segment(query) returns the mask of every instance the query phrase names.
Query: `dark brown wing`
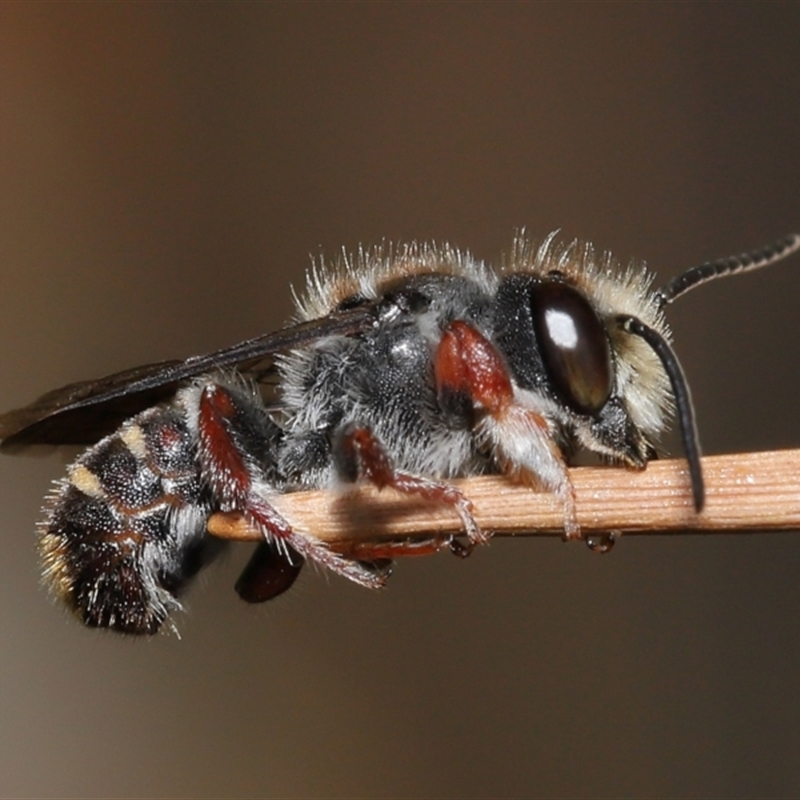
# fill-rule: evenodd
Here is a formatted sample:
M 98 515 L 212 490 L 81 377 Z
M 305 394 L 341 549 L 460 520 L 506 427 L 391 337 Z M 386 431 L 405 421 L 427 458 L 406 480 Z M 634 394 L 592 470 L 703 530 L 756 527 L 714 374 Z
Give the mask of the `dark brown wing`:
M 324 318 L 302 323 L 234 345 L 207 355 L 140 366 L 99 379 L 70 384 L 46 394 L 27 406 L 0 415 L 0 438 L 4 450 L 12 450 L 34 444 L 91 444 L 116 429 L 122 422 L 140 411 L 172 396 L 181 383 L 191 378 L 220 368 L 233 367 L 249 370 L 255 369 L 275 353 L 309 345 L 320 338 L 333 335 L 354 335 L 370 329 L 376 321 L 376 308 L 374 304 L 365 304 Z

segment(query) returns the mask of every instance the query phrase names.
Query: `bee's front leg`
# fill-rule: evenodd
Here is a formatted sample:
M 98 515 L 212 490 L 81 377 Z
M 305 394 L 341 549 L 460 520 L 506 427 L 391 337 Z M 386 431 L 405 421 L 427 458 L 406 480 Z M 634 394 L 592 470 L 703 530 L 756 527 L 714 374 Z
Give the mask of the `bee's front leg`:
M 554 492 L 564 505 L 565 539 L 577 538 L 581 535 L 576 516 L 574 493 L 563 456 L 557 444 L 552 422 L 541 403 L 536 407 L 536 396 L 519 390 L 515 385 L 505 361 L 495 346 L 474 325 L 456 319 L 445 330 L 438 345 L 435 358 L 435 374 L 438 400 L 443 412 L 468 422 L 483 446 L 490 451 L 501 470 L 512 479 Z

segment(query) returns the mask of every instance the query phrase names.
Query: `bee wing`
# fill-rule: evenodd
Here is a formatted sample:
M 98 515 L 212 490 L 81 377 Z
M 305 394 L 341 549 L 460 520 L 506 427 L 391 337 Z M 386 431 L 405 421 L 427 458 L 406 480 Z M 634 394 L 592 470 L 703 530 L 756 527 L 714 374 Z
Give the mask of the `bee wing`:
M 113 374 L 103 378 L 70 384 L 46 394 L 27 406 L 0 415 L 0 438 L 3 450 L 12 450 L 35 444 L 91 444 L 114 430 L 129 417 L 172 396 L 183 381 L 224 367 L 237 367 L 243 370 L 252 370 L 276 353 L 308 345 L 326 336 L 339 335 L 356 335 L 370 329 L 376 321 L 376 305 L 364 304 L 357 307 L 282 329 L 206 355 L 145 365 Z

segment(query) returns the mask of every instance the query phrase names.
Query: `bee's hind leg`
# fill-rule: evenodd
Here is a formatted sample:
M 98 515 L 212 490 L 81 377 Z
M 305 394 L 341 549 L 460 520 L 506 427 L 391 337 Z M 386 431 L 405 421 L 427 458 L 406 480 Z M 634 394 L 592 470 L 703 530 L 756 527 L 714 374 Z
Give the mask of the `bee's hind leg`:
M 274 465 L 274 447 L 279 432 L 256 399 L 235 387 L 211 381 L 196 387 L 198 455 L 216 507 L 223 512 L 237 511 L 264 534 L 265 545 L 257 550 L 237 585 L 240 596 L 252 603 L 275 597 L 290 587 L 304 559 L 318 564 L 369 588 L 380 588 L 389 577 L 390 565 L 381 561 L 365 563 L 339 555 L 310 534 L 296 531 L 271 503 L 269 498 L 279 492 Z

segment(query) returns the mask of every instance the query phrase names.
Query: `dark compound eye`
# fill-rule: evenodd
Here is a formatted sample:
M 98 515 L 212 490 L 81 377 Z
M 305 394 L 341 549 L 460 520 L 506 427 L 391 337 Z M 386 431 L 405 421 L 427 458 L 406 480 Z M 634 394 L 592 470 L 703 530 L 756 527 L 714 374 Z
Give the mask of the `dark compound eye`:
M 531 307 L 535 332 L 546 368 L 557 392 L 571 409 L 581 414 L 594 415 L 605 405 L 612 391 L 613 371 L 610 344 L 605 326 L 593 307 L 581 292 L 562 281 L 546 281 L 534 286 L 531 296 Z

